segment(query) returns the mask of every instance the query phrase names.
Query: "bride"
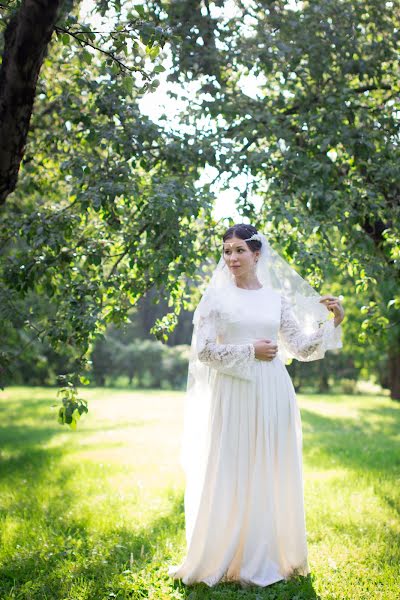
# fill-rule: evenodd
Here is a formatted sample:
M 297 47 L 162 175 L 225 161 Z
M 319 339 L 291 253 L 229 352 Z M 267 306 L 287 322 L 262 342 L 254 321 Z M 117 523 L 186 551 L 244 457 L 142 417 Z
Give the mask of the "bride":
M 183 563 L 169 568 L 169 575 L 186 583 L 204 582 L 211 587 L 222 580 L 265 586 L 297 574 L 309 574 L 303 496 L 301 419 L 295 393 L 285 362 L 291 358 L 306 361 L 322 359 L 327 349 L 341 349 L 341 327 L 344 311 L 339 299 L 331 295 L 319 296 L 314 289 L 271 248 L 266 238 L 250 225 L 238 224 L 228 229 L 223 236 L 223 254 L 195 312 L 185 407 L 185 418 L 181 461 L 186 475 L 185 514 L 187 550 Z

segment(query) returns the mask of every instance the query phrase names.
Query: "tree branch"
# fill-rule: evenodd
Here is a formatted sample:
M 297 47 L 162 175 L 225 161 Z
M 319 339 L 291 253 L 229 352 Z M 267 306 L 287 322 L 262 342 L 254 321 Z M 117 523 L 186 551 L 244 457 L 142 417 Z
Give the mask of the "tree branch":
M 78 41 L 81 46 L 88 46 L 97 51 L 107 56 L 120 66 L 121 71 L 126 70 L 132 72 L 140 72 L 145 79 L 149 80 L 150 76 L 146 73 L 139 67 L 131 67 L 127 65 L 122 61 L 112 52 L 104 49 L 92 43 L 86 39 L 81 38 L 77 33 L 70 30 L 58 26 L 54 28 L 59 34 L 59 32 L 67 34 Z

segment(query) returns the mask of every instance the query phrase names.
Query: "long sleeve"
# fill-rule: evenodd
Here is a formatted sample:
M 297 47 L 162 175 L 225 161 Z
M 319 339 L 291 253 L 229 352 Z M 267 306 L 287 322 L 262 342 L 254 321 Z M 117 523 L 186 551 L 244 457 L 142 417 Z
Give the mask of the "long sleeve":
M 216 325 L 217 315 L 214 311 L 204 317 L 200 317 L 197 332 L 197 342 L 196 346 L 198 359 L 206 365 L 219 371 L 219 372 L 247 380 L 253 380 L 253 369 L 255 354 L 253 343 L 237 344 L 225 344 L 217 343 L 217 329 Z
M 335 327 L 333 318 L 326 321 L 315 331 L 311 333 L 305 333 L 302 329 L 294 314 L 289 301 L 285 296 L 282 295 L 280 327 L 278 337 L 278 349 L 280 344 L 284 345 L 282 354 L 284 355 L 286 350 L 287 354 L 301 361 L 311 361 L 323 358 L 327 350 L 332 350 L 342 348 L 342 329 L 340 325 Z

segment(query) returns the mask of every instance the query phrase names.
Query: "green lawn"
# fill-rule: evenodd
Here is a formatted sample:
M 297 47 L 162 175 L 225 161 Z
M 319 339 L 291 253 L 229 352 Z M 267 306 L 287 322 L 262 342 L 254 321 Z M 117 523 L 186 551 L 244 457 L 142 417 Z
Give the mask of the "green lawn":
M 209 588 L 203 584 L 187 587 L 168 578 L 167 565 L 177 563 L 184 555 L 183 475 L 178 462 L 184 394 L 164 391 L 136 392 L 108 390 L 84 390 L 91 410 L 74 432 L 57 424 L 52 405 L 55 391 L 46 389 L 10 388 L 0 394 L 0 596 L 1 600 L 18 599 L 89 599 L 98 600 L 119 598 L 243 600 L 284 599 L 400 599 L 400 405 L 382 396 L 298 396 L 303 420 L 304 444 L 305 492 L 311 576 L 262 588 L 254 587 L 243 589 L 233 583 Z

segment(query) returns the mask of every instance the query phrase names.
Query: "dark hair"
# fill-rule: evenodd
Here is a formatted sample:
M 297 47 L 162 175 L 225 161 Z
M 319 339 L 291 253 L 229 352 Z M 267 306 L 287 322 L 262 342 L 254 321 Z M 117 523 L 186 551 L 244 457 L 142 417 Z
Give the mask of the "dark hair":
M 237 237 L 243 240 L 245 240 L 253 235 L 257 233 L 257 229 L 253 225 L 239 224 L 235 224 L 227 229 L 223 237 L 223 242 L 233 237 Z M 254 252 L 261 249 L 261 241 L 255 240 L 245 241 L 251 251 Z

